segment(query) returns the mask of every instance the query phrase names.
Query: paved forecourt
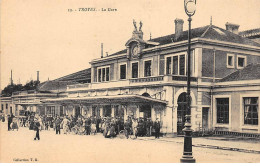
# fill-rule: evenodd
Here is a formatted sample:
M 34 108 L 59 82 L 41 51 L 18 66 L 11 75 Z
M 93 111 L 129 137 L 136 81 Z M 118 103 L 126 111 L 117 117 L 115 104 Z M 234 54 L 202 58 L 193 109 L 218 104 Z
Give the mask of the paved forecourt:
M 66 135 L 62 134 L 60 135 L 56 135 L 54 130 L 46 131 L 40 131 L 40 141 L 34 141 L 35 131 L 30 130 L 27 128 L 21 128 L 17 131 L 7 131 L 7 124 L 1 122 L 0 125 L 1 146 L 0 150 L 0 162 L 54 162 L 73 162 L 77 163 L 84 162 L 112 162 L 116 163 L 127 162 L 150 163 L 167 162 L 178 162 L 182 155 L 183 147 L 183 142 L 179 142 L 180 138 L 175 138 L 179 141 L 162 141 L 160 140 L 139 138 L 135 139 L 129 139 L 113 138 L 115 139 L 104 138 L 102 134 L 88 136 L 84 135 L 74 135 L 70 134 Z M 254 154 L 239 152 L 228 151 L 216 149 L 210 149 L 197 147 L 193 147 L 194 156 L 198 162 L 260 162 L 260 154 Z

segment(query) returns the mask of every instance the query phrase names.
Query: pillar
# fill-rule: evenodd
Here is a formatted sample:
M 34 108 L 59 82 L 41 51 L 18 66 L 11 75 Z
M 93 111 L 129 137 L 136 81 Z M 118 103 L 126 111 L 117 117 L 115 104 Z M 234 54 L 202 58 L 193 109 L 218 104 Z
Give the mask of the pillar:
M 127 119 L 127 106 L 122 106 L 122 107 L 124 110 L 124 121 L 128 120 Z
M 172 122 L 173 132 L 173 133 L 177 134 L 177 119 L 178 121 L 177 116 L 177 111 L 178 105 L 174 105 L 173 108 L 173 117 L 174 117 Z
M 113 104 L 111 107 L 111 117 L 114 117 L 115 115 L 115 106 Z
M 174 125 L 176 125 L 175 129 L 176 127 L 177 129 L 177 120 L 176 123 L 173 123 L 174 121 L 173 122 L 174 118 L 174 107 L 165 107 L 165 111 L 166 117 L 165 115 L 164 121 L 165 121 L 163 125 L 165 126 L 166 130 L 165 132 L 168 133 L 174 133 Z M 177 117 L 177 113 L 176 111 L 176 115 Z M 176 120 L 178 119 L 176 118 L 175 118 Z
M 45 111 L 45 115 L 47 115 L 47 106 L 45 105 L 44 107 Z
M 84 106 L 80 105 L 80 113 L 83 117 L 84 114 L 83 107 Z
M 156 113 L 153 105 L 151 108 L 151 120 L 154 122 L 156 119 Z
M 103 106 L 100 106 L 99 108 L 100 112 L 100 116 L 103 117 L 104 117 L 104 111 Z
M 165 99 L 168 100 L 168 103 L 164 109 L 165 109 L 165 115 L 163 124 L 165 128 L 166 137 L 167 136 L 171 137 L 174 136 L 174 133 L 177 132 L 177 102 L 175 106 L 174 100 L 175 94 L 174 95 L 175 89 L 173 86 L 164 86 L 165 94 Z
M 75 108 L 76 110 L 75 106 L 73 106 L 72 115 L 75 116 Z
M 140 116 L 140 107 L 141 106 L 137 105 L 136 114 L 136 118 L 139 118 Z
M 87 113 L 89 118 L 90 117 L 92 116 L 92 111 L 93 109 L 92 104 L 91 107 L 90 105 Z

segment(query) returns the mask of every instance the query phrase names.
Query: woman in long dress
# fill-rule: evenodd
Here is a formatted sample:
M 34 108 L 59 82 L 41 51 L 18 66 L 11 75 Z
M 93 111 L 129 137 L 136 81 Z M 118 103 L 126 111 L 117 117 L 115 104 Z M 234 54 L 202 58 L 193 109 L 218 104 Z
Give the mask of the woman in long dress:
M 63 130 L 64 134 L 68 134 L 67 133 L 69 130 L 69 119 L 68 121 L 67 117 L 64 117 L 63 121 L 62 122 Z
M 137 119 L 134 119 L 133 121 L 132 128 L 133 134 L 135 137 L 136 138 L 137 138 L 138 130 L 138 124 Z

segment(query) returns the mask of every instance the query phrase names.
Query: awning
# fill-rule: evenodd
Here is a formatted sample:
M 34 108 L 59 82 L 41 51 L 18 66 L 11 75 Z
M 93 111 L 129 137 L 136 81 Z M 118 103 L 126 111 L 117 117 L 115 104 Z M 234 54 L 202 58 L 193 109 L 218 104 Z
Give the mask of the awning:
M 156 104 L 167 104 L 168 102 L 163 100 L 155 99 L 154 98 L 137 95 L 116 95 L 114 96 L 96 96 L 78 97 L 72 97 L 53 99 L 48 99 L 42 100 L 43 103 L 47 102 L 48 103 L 55 103 L 64 104 L 68 103 L 81 104 L 120 104 L 137 103 Z

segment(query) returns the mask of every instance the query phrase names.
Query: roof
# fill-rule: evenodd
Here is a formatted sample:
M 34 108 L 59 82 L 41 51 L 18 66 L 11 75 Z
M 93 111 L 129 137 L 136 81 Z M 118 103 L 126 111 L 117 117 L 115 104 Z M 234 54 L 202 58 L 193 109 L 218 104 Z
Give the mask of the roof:
M 55 103 L 89 103 L 94 104 L 107 103 L 111 104 L 112 103 L 154 103 L 163 104 L 167 104 L 167 101 L 156 99 L 149 97 L 141 96 L 139 95 L 130 94 L 126 95 L 122 95 L 104 96 L 94 96 L 76 97 L 72 97 L 53 99 L 48 99 L 42 100 L 42 102 Z
M 243 37 L 239 35 L 226 30 L 218 27 L 214 25 L 209 25 L 205 26 L 192 29 L 191 32 L 191 39 L 194 38 L 202 38 L 216 40 L 230 42 L 247 45 L 251 46 L 255 46 L 260 47 L 260 44 L 249 39 Z M 175 38 L 175 34 L 172 34 L 156 38 L 149 40 L 151 42 L 157 42 L 160 44 L 158 45 L 163 45 L 181 41 L 188 40 L 188 30 L 181 32 L 180 36 L 176 39 Z M 126 49 L 125 49 L 123 50 L 122 50 L 108 56 L 112 56 L 126 53 Z
M 67 87 L 67 85 L 75 84 L 78 82 L 68 81 L 57 81 L 54 80 L 50 81 L 46 81 L 38 85 L 37 90 L 37 91 L 44 92 L 62 92 L 66 91 Z
M 240 35 L 244 37 L 252 38 L 256 36 L 260 36 L 260 28 L 256 28 L 256 29 L 247 30 L 245 31 L 239 32 L 239 36 Z
M 234 72 L 220 80 L 219 82 L 235 81 L 250 80 L 255 80 L 260 79 L 260 63 L 256 64 L 250 64 L 244 68 L 235 72 Z
M 85 69 L 71 74 L 58 78 L 52 81 L 72 81 L 78 83 L 87 83 L 91 82 L 91 68 L 87 68 L 89 69 Z

